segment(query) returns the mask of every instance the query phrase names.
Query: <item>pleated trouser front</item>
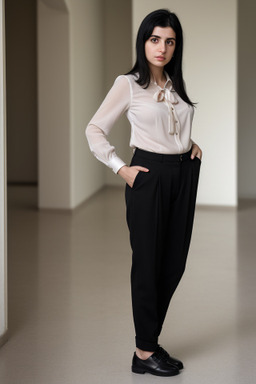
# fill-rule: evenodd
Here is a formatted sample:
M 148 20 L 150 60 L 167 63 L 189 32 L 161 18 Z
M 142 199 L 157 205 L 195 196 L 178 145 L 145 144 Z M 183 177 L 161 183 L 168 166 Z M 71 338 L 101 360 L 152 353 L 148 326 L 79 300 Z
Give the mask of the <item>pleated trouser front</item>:
M 125 195 L 127 211 L 127 223 L 129 228 L 132 253 L 131 284 L 132 304 L 137 347 L 143 350 L 154 351 L 157 347 L 159 337 L 171 298 L 177 287 L 184 272 L 191 238 L 201 161 L 196 157 L 193 161 L 190 157 L 191 151 L 181 155 L 172 155 L 158 154 L 136 149 L 131 164 L 143 166 L 149 169 L 149 173 L 139 172 L 132 188 L 126 185 Z

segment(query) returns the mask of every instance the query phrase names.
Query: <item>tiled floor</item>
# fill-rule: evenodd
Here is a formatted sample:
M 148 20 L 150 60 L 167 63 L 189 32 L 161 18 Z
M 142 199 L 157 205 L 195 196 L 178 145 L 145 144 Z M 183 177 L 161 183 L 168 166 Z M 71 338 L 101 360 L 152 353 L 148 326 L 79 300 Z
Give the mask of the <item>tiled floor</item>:
M 125 218 L 123 191 L 117 188 L 109 188 L 102 191 L 74 212 L 40 211 L 36 209 L 36 187 L 9 187 L 9 193 L 8 244 L 9 262 L 9 317 L 10 339 L 0 350 L 0 384 L 137 384 L 170 382 L 184 384 L 256 384 L 256 251 L 256 203 L 252 201 L 244 202 L 238 211 L 229 210 L 197 208 L 194 230 L 186 272 L 169 309 L 160 342 L 169 352 L 183 360 L 186 367 L 179 376 L 168 378 L 132 374 L 130 370 L 131 360 L 134 349 L 134 334 L 131 311 L 129 277 L 131 261 L 129 241 Z

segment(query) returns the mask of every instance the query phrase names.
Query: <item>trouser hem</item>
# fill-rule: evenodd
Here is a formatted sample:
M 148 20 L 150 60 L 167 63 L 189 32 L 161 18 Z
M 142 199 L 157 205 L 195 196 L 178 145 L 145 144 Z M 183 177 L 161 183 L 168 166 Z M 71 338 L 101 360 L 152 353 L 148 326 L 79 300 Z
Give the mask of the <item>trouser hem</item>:
M 158 342 L 157 341 L 153 342 L 149 342 L 144 340 L 142 340 L 137 337 L 135 337 L 135 339 L 136 347 L 144 351 L 146 351 L 155 352 L 158 346 Z

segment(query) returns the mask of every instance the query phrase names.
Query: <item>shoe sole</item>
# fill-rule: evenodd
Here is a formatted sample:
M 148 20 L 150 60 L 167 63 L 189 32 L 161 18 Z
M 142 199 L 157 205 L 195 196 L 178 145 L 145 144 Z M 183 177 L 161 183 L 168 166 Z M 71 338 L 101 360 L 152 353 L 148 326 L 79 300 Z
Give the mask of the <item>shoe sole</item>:
M 135 367 L 132 366 L 131 369 L 133 373 L 139 374 L 143 374 L 148 373 L 156 376 L 160 376 L 169 377 L 178 375 L 180 372 L 178 370 L 173 372 L 174 373 L 169 373 L 167 374 L 161 373 L 154 371 L 146 370 L 141 368 Z

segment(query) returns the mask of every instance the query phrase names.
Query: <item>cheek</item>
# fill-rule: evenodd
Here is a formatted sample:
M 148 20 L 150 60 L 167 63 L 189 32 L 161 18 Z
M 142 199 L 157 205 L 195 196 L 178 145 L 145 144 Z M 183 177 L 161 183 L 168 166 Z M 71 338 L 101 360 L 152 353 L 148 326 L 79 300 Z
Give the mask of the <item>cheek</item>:
M 145 55 L 147 59 L 148 57 L 148 47 L 149 46 L 145 45 Z
M 145 44 L 145 54 L 146 58 L 149 58 L 152 54 L 152 48 L 149 44 Z

